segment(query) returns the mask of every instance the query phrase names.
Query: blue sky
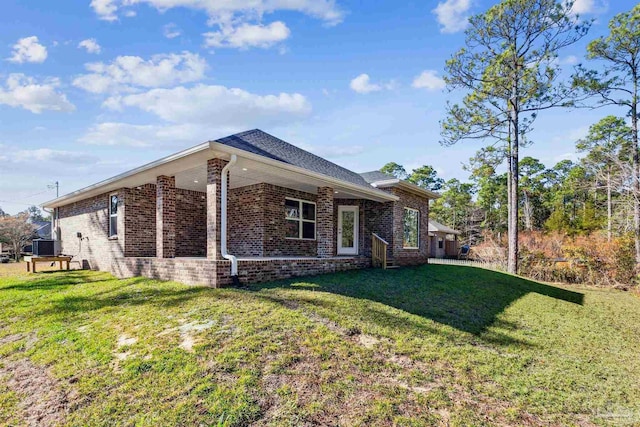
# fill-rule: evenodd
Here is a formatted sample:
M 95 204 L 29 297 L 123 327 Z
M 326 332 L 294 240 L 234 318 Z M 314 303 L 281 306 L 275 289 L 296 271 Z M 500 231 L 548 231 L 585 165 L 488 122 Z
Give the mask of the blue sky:
M 481 0 L 400 1 L 292 0 L 29 0 L 4 0 L 0 22 L 0 189 L 0 206 L 11 214 L 56 196 L 46 185 L 58 180 L 63 194 L 201 142 L 256 127 L 357 171 L 373 170 L 392 160 L 412 169 L 426 163 L 434 166 L 443 178 L 468 178 L 461 166 L 482 144 L 476 141 L 443 148 L 439 143 L 439 120 L 443 119 L 446 101 L 460 95 L 445 92 L 441 80 L 446 59 L 464 44 L 464 28 L 467 16 L 481 12 L 496 2 Z M 586 110 L 568 111 L 543 111 L 532 135 L 533 145 L 523 151 L 551 166 L 563 158 L 575 158 L 574 144 L 592 124 L 609 111 L 623 116 L 623 111 Z M 578 0 L 574 6 L 584 17 L 597 20 L 586 39 L 560 53 L 560 62 L 568 67 L 583 58 L 586 42 L 607 32 L 606 24 L 614 14 L 633 8 L 635 1 Z

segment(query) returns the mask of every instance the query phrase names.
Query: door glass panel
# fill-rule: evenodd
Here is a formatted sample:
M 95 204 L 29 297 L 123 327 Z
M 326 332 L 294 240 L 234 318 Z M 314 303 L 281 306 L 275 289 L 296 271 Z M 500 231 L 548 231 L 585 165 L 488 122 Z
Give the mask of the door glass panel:
M 355 247 L 354 242 L 354 233 L 355 213 L 352 211 L 342 211 L 342 232 L 341 247 L 346 248 L 351 248 Z

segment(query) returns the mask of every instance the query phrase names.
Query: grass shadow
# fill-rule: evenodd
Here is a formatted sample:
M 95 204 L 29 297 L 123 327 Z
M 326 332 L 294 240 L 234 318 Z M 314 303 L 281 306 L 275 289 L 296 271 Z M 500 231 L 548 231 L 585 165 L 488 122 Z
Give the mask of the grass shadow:
M 62 272 L 56 271 L 38 273 L 33 275 L 27 276 L 18 283 L 0 287 L 0 292 L 13 290 L 28 291 L 53 290 L 58 290 L 73 285 L 78 285 L 86 283 L 95 283 L 111 281 L 114 278 L 104 273 L 98 275 L 94 272 L 82 270 L 75 270 L 71 271 L 66 271 Z
M 502 273 L 470 267 L 439 265 L 426 265 L 392 270 L 373 269 L 340 273 L 252 285 L 251 290 L 282 288 L 320 291 L 374 301 L 477 335 L 483 333 L 498 320 L 498 316 L 510 305 L 527 294 L 535 293 L 573 304 L 583 305 L 584 294 Z
M 126 289 L 149 279 L 144 278 L 124 279 L 122 284 L 105 291 L 89 295 L 79 295 L 67 296 L 54 301 L 52 306 L 43 311 L 43 315 L 51 314 L 87 312 L 108 308 L 127 307 L 147 305 L 153 305 L 159 309 L 181 305 L 203 294 L 215 290 L 211 288 L 197 286 L 174 289 L 158 288 L 151 286 L 130 290 Z

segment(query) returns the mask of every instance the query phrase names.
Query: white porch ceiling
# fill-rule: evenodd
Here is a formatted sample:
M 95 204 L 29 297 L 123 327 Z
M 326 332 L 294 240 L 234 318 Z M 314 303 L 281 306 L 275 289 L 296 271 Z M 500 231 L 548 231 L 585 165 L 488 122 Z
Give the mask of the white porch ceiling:
M 247 159 L 240 158 L 235 165 L 230 168 L 229 182 L 231 189 L 243 187 L 260 183 L 268 183 L 313 194 L 317 193 L 318 186 L 326 186 L 327 184 L 304 175 L 293 172 L 287 171 Z M 176 182 L 176 187 L 189 190 L 205 192 L 207 181 L 207 168 L 205 163 L 175 174 Z M 334 188 L 336 198 L 359 198 L 362 197 L 344 188 Z

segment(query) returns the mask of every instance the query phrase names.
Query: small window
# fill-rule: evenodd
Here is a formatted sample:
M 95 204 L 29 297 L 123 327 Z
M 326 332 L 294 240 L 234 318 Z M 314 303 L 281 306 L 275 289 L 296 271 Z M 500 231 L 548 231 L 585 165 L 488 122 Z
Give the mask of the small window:
M 285 199 L 285 218 L 286 222 L 285 237 L 292 239 L 303 239 L 314 240 L 316 237 L 316 207 L 315 203 L 296 199 Z
M 409 208 L 404 208 L 403 227 L 404 236 L 403 243 L 403 248 L 408 249 L 419 249 L 419 211 L 415 209 Z
M 117 226 L 118 204 L 118 194 L 114 194 L 110 196 L 109 211 L 109 237 L 117 236 Z
M 443 249 L 444 247 L 444 240 L 441 238 L 439 238 L 438 241 L 438 247 L 439 249 Z

